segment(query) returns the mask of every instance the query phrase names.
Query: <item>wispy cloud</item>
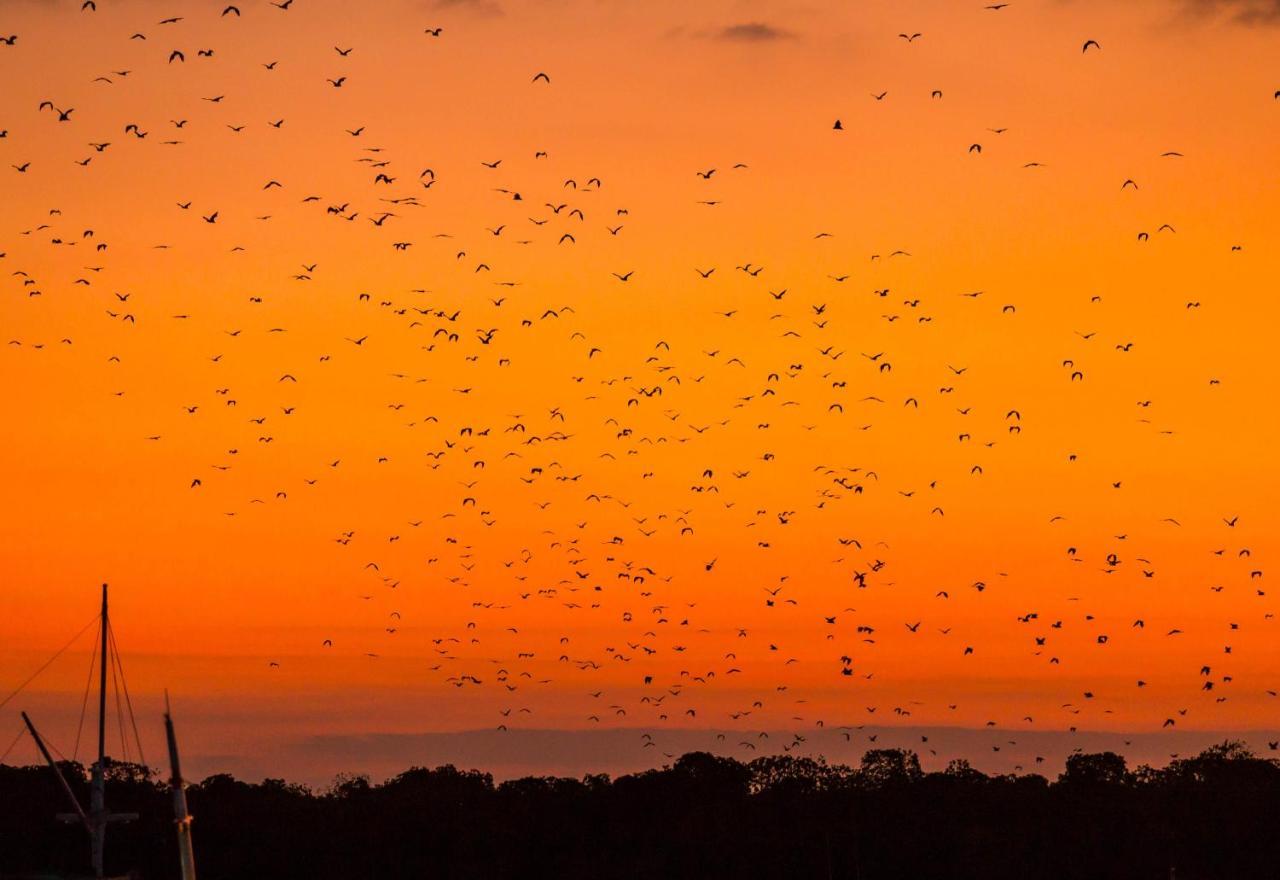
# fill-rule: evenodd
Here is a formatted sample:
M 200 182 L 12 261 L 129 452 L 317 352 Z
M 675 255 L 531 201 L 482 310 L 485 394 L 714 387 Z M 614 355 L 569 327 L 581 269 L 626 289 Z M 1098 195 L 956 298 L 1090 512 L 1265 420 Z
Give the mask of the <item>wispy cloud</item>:
M 726 26 L 715 34 L 718 39 L 741 42 L 766 42 L 793 38 L 794 34 L 785 30 L 763 22 L 745 22 Z
M 1203 16 L 1225 16 L 1241 24 L 1254 24 L 1273 25 L 1280 24 L 1280 0 L 1182 0 L 1189 11 Z
M 494 0 L 434 0 L 433 7 L 439 10 L 458 10 L 469 11 L 475 14 L 488 17 L 500 16 L 504 14 L 503 8 Z

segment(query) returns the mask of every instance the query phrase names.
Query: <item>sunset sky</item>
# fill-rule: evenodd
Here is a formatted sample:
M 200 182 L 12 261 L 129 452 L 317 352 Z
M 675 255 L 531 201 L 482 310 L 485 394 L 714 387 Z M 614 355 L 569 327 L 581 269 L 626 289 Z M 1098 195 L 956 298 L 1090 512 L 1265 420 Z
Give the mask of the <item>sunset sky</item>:
M 1008 744 L 1023 732 L 1059 763 L 1078 732 L 1179 736 L 1238 731 L 1262 752 L 1280 729 L 1280 634 L 1269 566 L 1277 548 L 1276 282 L 1280 269 L 1280 4 L 1271 0 L 1049 0 L 810 3 L 457 0 L 352 4 L 329 0 L 215 2 L 7 0 L 0 2 L 0 353 L 0 700 L 90 621 L 104 580 L 148 759 L 158 760 L 162 690 L 172 693 L 195 772 L 271 773 L 299 742 L 357 742 L 287 764 L 309 780 L 389 764 L 377 737 L 474 733 L 483 761 L 557 772 L 570 765 L 529 746 L 612 729 L 595 754 L 610 768 L 655 766 L 705 733 L 709 746 L 743 759 L 784 746 L 854 761 L 876 726 L 930 729 L 931 767 L 959 756 L 998 771 L 1033 757 Z M 91 631 L 0 712 L 0 749 L 18 734 L 25 707 L 64 754 L 72 752 L 93 639 Z M 6 761 L 35 761 L 33 744 L 19 741 Z M 399 748 L 397 766 L 434 757 Z

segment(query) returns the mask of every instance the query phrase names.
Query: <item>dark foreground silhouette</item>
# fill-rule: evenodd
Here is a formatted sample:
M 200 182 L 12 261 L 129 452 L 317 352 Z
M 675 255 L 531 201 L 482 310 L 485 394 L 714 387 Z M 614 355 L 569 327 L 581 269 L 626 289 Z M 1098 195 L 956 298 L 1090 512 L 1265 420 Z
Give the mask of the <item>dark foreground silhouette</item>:
M 958 760 L 942 772 L 922 773 L 915 753 L 898 750 L 871 751 L 856 769 L 803 758 L 763 757 L 746 764 L 702 753 L 687 754 L 665 769 L 621 777 L 527 778 L 496 784 L 483 772 L 415 768 L 376 786 L 363 777 L 343 777 L 323 793 L 271 778 L 255 785 L 219 774 L 189 788 L 200 880 L 367 878 L 802 878 L 1126 878 L 1272 878 L 1280 876 L 1280 762 L 1256 757 L 1238 743 L 1226 743 L 1161 769 L 1128 767 L 1117 753 L 1075 754 L 1056 782 L 1037 775 L 986 776 Z M 67 805 L 48 767 L 0 767 L 0 876 L 36 876 L 45 872 L 83 873 L 88 845 L 81 831 L 52 820 Z M 138 765 L 116 764 L 106 790 L 111 808 L 139 813 L 137 822 L 110 829 L 108 872 L 134 871 L 146 880 L 178 876 L 170 800 L 161 780 Z M 86 772 L 75 763 L 62 766 L 83 798 Z

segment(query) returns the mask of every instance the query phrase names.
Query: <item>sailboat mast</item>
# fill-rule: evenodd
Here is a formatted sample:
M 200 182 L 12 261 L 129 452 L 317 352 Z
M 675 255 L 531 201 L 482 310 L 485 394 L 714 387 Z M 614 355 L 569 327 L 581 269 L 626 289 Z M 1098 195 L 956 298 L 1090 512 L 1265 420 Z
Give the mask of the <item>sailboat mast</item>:
M 100 639 L 98 721 L 98 741 L 97 760 L 99 765 L 103 765 L 105 754 L 106 705 L 109 625 L 108 608 L 108 585 L 104 583 L 102 589 L 100 622 L 101 628 Z
M 105 830 L 110 823 L 128 821 L 139 818 L 136 813 L 110 813 L 105 807 L 105 771 L 106 670 L 108 658 L 109 623 L 107 597 L 107 584 L 102 585 L 101 626 L 100 639 L 101 643 L 99 684 L 98 757 L 91 769 L 90 803 L 87 812 L 81 805 L 52 757 L 30 718 L 23 711 L 22 716 L 43 757 L 55 773 L 75 812 L 58 814 L 59 820 L 83 823 L 91 839 L 91 856 L 95 879 L 104 877 Z
M 108 600 L 108 586 L 104 583 L 102 587 L 99 675 L 98 749 L 96 762 L 91 769 L 90 817 L 91 855 L 95 878 L 102 878 L 104 874 L 105 835 L 108 818 L 105 802 L 105 744 L 107 677 L 109 631 Z
M 185 784 L 181 773 L 179 756 L 175 732 L 166 693 L 165 725 L 171 769 L 170 785 L 172 792 L 182 880 L 195 880 L 195 871 L 191 827 L 192 819 L 187 804 L 185 793 Z

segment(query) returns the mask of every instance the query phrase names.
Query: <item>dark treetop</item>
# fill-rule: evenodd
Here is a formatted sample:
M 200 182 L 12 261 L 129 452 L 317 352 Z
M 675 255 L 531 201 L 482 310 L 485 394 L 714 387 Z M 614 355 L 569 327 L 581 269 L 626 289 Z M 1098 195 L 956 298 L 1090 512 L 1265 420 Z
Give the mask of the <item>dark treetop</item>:
M 364 777 L 341 777 L 325 792 L 270 779 L 254 785 L 220 774 L 189 788 L 200 880 L 282 880 L 286 878 L 647 878 L 965 878 L 1037 880 L 1048 878 L 1161 878 L 1280 878 L 1280 762 L 1258 758 L 1237 743 L 1226 743 L 1161 769 L 1129 769 L 1116 753 L 1076 754 L 1056 782 L 1037 775 L 987 776 L 956 760 L 943 772 L 923 774 L 915 754 L 897 749 L 867 752 L 859 767 L 832 766 L 806 758 L 764 757 L 748 763 L 701 753 L 687 754 L 665 769 L 621 777 L 525 778 L 497 784 L 483 772 L 413 768 L 377 786 Z M 66 804 L 48 768 L 0 766 L 0 876 L 37 876 L 46 872 L 84 873 L 88 853 L 82 831 L 53 821 Z M 108 872 L 134 871 L 144 879 L 178 876 L 170 800 L 159 777 L 134 764 L 113 765 L 106 796 L 113 809 L 139 812 L 140 820 L 112 830 L 108 843 Z M 63 766 L 74 787 L 86 787 L 84 767 Z

